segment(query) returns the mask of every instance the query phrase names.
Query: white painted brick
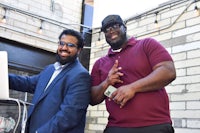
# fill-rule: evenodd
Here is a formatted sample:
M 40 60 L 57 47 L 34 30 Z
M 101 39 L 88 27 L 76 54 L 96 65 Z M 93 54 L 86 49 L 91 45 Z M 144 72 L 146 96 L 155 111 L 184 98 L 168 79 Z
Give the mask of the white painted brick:
M 13 6 L 17 6 L 19 2 L 17 1 L 12 1 L 4 0 L 4 2 L 1 0 L 1 2 L 6 3 Z
M 175 94 L 171 94 L 170 97 L 172 102 L 175 101 L 189 101 L 194 100 L 192 101 L 199 100 L 200 92 L 196 92 L 194 93 L 189 93 Z
M 160 35 L 161 34 L 168 32 L 176 31 L 176 30 L 185 28 L 186 27 L 185 22 L 181 21 L 183 22 L 178 22 L 174 24 L 174 25 L 170 27 L 160 31 Z M 172 20 L 171 19 L 171 21 L 172 21 Z
M 36 46 L 36 39 L 34 38 L 25 37 L 27 38 L 23 41 L 26 41 L 26 44 L 32 46 L 39 48 L 42 46 L 38 46 L 41 44 L 37 44 Z M 44 46 L 49 45 L 50 45 L 50 43 L 48 43 Z
M 173 81 L 173 84 L 177 85 L 178 84 L 185 84 L 198 83 L 200 82 L 200 75 L 195 75 L 193 76 L 189 76 L 181 77 L 177 77 L 175 81 Z
M 153 37 L 155 38 L 155 39 L 160 41 L 165 40 L 167 40 L 171 38 L 172 36 L 171 37 L 171 32 L 163 34 Z
M 180 93 L 184 91 L 186 87 L 184 86 L 186 85 L 170 85 L 172 86 L 167 86 L 165 87 L 167 92 L 167 93 L 171 94 L 172 93 Z
M 186 85 L 186 89 L 190 92 L 199 92 L 200 90 L 199 91 L 200 85 L 200 83 L 196 83 L 198 84 L 188 84 Z
M 179 30 L 173 32 L 172 36 L 173 38 L 185 35 L 190 34 L 197 32 L 199 32 L 200 30 L 200 25 L 194 25 L 196 26 L 189 27 Z
M 200 101 L 188 101 L 186 105 L 186 108 L 189 109 L 198 109 L 199 111 L 200 107 Z
M 200 111 L 198 110 L 172 110 L 171 113 L 171 117 L 174 118 L 193 118 L 197 119 L 200 118 Z
M 19 3 L 23 3 L 27 5 L 31 5 L 35 6 L 36 4 L 33 3 L 37 1 L 33 0 L 25 0 L 27 1 L 22 0 L 18 0 Z M 39 0 L 38 2 L 40 4 L 41 4 Z
M 185 110 L 186 108 L 186 103 L 184 102 L 170 102 L 170 110 Z
M 184 45 L 174 46 L 172 49 L 173 53 L 175 53 L 187 51 L 191 50 L 198 49 L 200 48 L 200 41 L 195 41 L 197 42 L 188 43 Z
M 45 21 L 42 25 L 44 26 L 44 29 L 48 32 L 46 33 L 51 32 L 52 36 L 54 32 L 54 37 L 52 38 L 57 38 L 57 40 L 59 35 L 65 28 L 54 25 L 47 22 L 45 24 Z M 53 33 L 52 34 L 52 32 L 53 32 Z
M 48 43 L 47 41 L 43 41 L 42 39 L 42 41 L 38 39 L 38 41 L 37 39 L 35 43 L 37 43 L 33 46 L 41 47 L 39 48 L 46 49 L 48 51 L 56 52 L 57 48 L 58 47 L 56 43 L 49 43 L 51 42 Z
M 90 113 L 91 117 L 103 117 L 104 116 L 103 113 L 105 111 L 91 111 Z
M 42 35 L 47 37 L 48 38 L 52 38 L 56 40 L 58 43 L 58 37 L 59 35 L 62 31 L 58 29 L 54 31 L 51 31 L 44 28 L 43 31 Z M 38 31 L 38 28 L 37 29 Z
M 97 123 L 100 124 L 107 124 L 108 120 L 107 118 L 97 118 Z
M 99 50 L 100 47 L 102 49 L 104 45 L 105 47 L 106 43 L 104 39 L 99 40 L 101 41 L 96 41 L 93 43 L 92 44 L 92 49 L 93 47 L 92 51 L 95 52 Z
M 176 68 L 184 68 L 188 67 L 199 66 L 200 64 L 200 58 L 193 58 L 195 59 L 190 59 L 182 61 L 178 61 L 174 63 Z
M 17 4 L 10 4 L 13 5 L 15 8 L 17 5 L 18 8 L 26 11 L 29 9 L 29 6 L 26 4 L 22 2 L 18 2 Z
M 17 33 L 13 34 L 12 33 L 11 39 L 15 40 L 16 41 L 21 42 L 21 40 L 26 40 L 26 36 L 24 35 L 19 34 L 21 33 L 15 34 Z
M 102 104 L 98 105 L 98 110 L 104 110 L 102 111 L 106 110 L 106 108 L 105 104 Z
M 8 16 L 11 20 L 11 18 L 15 20 L 19 21 L 23 23 L 26 23 L 27 22 L 27 18 L 30 18 L 28 16 L 24 15 L 21 14 L 13 11 L 10 11 Z
M 183 52 L 181 53 L 173 54 L 172 57 L 174 61 L 176 61 L 185 60 L 187 56 L 186 53 L 187 52 Z
M 154 22 L 155 21 L 155 17 L 147 17 L 143 19 L 140 20 L 142 21 L 139 21 L 139 26 L 142 26 L 147 25 Z
M 94 129 L 93 131 L 91 130 L 87 130 L 87 127 L 86 127 L 84 132 L 87 133 L 97 133 Z
M 171 17 L 180 15 L 181 13 L 185 8 L 186 7 L 179 7 L 181 8 L 177 8 L 173 10 L 168 11 L 162 14 L 161 15 L 161 19 L 165 19 Z
M 0 36 L 4 38 L 9 38 L 13 35 L 12 34 L 11 32 L 1 32 L 6 30 L 5 29 L 5 28 L 0 27 Z
M 11 10 L 8 10 L 7 19 L 8 17 L 8 23 L 6 24 L 13 25 L 13 23 L 15 27 L 10 28 L 15 30 L 18 27 L 17 31 L 24 32 L 24 34 L 30 34 L 28 33 L 35 35 L 40 25 L 40 20 L 35 18 L 31 16 L 25 15 L 23 13 L 19 13 Z M 27 11 L 36 15 L 40 15 L 51 19 L 55 16 L 50 9 L 50 1 L 46 1 L 42 0 L 43 1 L 27 0 L 25 1 L 21 0 L 17 1 L 7 0 L 4 2 L 14 7 L 17 7 L 18 9 Z M 82 1 L 78 0 L 74 0 L 70 6 L 70 8 L 72 8 L 75 10 L 72 12 L 73 11 L 69 11 L 73 13 L 73 20 L 74 21 L 72 21 L 68 19 L 67 23 L 71 23 L 70 24 L 77 22 L 77 24 L 79 24 L 81 19 L 81 12 L 80 14 L 81 8 L 78 7 L 80 7 L 82 3 Z M 44 39 L 48 38 L 50 46 L 51 46 L 52 40 L 57 41 L 57 38 L 60 33 L 63 30 L 60 30 L 51 25 L 50 28 L 46 29 L 43 26 L 44 30 L 43 35 L 39 36 L 41 37 L 39 38 L 44 37 Z M 51 47 L 45 46 L 46 47 L 45 50 L 52 51 L 55 51 L 55 47 Z M 13 37 L 8 39 L 12 39 L 15 41 L 21 42 L 26 44 L 27 42 L 17 39 L 12 36 Z M 64 6 L 69 5 L 64 3 L 70 3 L 68 2 L 70 1 L 58 0 L 63 2 L 62 6 L 60 7 Z M 74 28 L 72 29 L 80 29 L 80 26 L 73 26 Z M 42 39 L 34 38 L 36 43 L 36 41 L 38 42 Z M 39 48 L 44 48 L 44 46 L 40 45 Z M 60 20 L 56 18 L 55 20 L 58 21 L 63 21 L 61 20 Z M 34 37 L 27 36 L 25 37 L 32 38 Z M 6 34 L 4 33 L 8 31 L 3 31 L 5 32 L 1 34 Z M 33 45 L 33 42 L 31 42 L 31 45 Z M 69 28 L 70 28 L 70 26 L 66 27 Z M 28 42 L 29 44 L 30 42 L 30 41 Z M 46 43 L 47 45 L 49 44 L 47 43 Z M 37 46 L 38 48 L 38 45 L 36 44 Z M 32 21 L 30 20 L 33 19 Z M 65 22 L 66 24 L 66 21 L 64 21 Z
M 104 111 L 104 117 L 108 118 L 109 114 L 107 111 Z
M 177 77 L 182 76 L 186 76 L 186 69 L 184 68 L 182 69 L 176 69 L 176 73 Z
M 182 15 L 179 19 L 178 21 L 184 21 L 192 19 L 197 16 L 196 15 L 194 12 L 188 12 L 190 11 L 186 12 L 183 14 Z M 186 26 L 189 27 L 189 25 Z M 191 26 L 191 25 L 190 24 L 190 26 Z
M 200 133 L 200 129 L 191 129 L 187 128 L 189 129 L 185 128 L 175 128 L 175 133 Z
M 188 9 L 188 11 L 196 12 L 194 10 L 194 6 L 197 5 L 198 7 L 200 3 L 198 2 L 194 2 Z
M 142 27 L 138 27 L 135 29 L 131 29 L 129 30 L 129 34 L 132 34 L 130 35 L 135 34 L 139 34 L 143 33 L 147 31 L 147 27 L 145 26 L 140 26 Z
M 108 53 L 107 50 L 101 50 L 95 53 L 96 58 L 97 57 L 102 57 L 106 55 Z
M 170 25 L 171 23 L 171 19 L 170 18 L 162 20 L 158 20 L 158 24 L 156 26 L 154 22 L 155 21 L 155 17 L 154 20 L 150 22 L 153 22 L 147 25 L 147 30 L 155 30 L 155 29 L 159 30 L 164 28 Z M 164 33 L 163 31 L 162 34 Z
M 173 48 L 170 47 L 166 48 L 166 49 L 171 56 L 172 56 L 172 52 L 171 53 L 172 49 Z M 174 57 L 172 57 L 172 58 L 173 58 Z
M 190 35 L 187 35 L 186 40 L 187 42 L 191 42 L 200 40 L 200 32 L 196 33 Z
M 90 53 L 90 58 L 95 58 L 94 53 Z
M 141 34 L 135 35 L 136 34 L 132 33 L 133 34 L 138 38 L 136 39 L 141 39 L 145 38 L 152 37 L 159 35 L 159 32 L 150 32 L 150 33 L 143 35 L 144 34 L 140 35 Z M 129 32 L 128 34 L 130 34 Z
M 200 120 L 187 120 L 187 127 L 190 128 L 200 128 Z
M 31 17 L 26 17 L 27 21 L 27 23 L 34 26 L 39 27 L 41 26 L 41 20 Z
M 196 66 L 198 67 L 193 67 L 187 68 L 187 75 L 195 75 L 200 74 L 200 66 Z
M 187 123 L 186 119 L 182 119 L 181 121 L 182 123 L 182 127 L 187 127 Z
M 191 19 L 186 20 L 186 25 L 187 27 L 195 25 L 200 24 L 200 17 L 194 17 Z M 193 12 L 192 14 L 194 14 Z
M 188 51 L 187 54 L 187 58 L 195 58 L 200 57 L 200 49 L 195 49 L 197 50 Z
M 93 106 L 89 105 L 88 108 L 88 110 L 93 111 L 97 111 L 98 110 L 97 107 L 99 106 Z
M 14 20 L 14 25 L 13 26 L 17 28 L 24 29 L 26 31 L 35 31 L 33 32 L 37 33 L 39 27 L 33 26 L 26 23 L 23 23 L 23 25 L 20 21 Z
M 134 22 L 129 23 L 125 24 L 127 25 L 127 31 L 131 30 L 129 29 L 134 29 L 138 27 L 139 23 L 137 22 L 132 23 Z
M 105 125 L 97 124 L 89 124 L 89 125 L 88 129 L 93 130 L 98 130 L 103 131 L 105 129 Z

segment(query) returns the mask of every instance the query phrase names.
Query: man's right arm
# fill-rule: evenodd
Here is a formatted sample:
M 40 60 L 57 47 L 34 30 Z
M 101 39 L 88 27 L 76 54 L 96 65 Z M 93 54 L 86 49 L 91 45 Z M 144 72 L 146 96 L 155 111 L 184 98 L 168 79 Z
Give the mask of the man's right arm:
M 119 67 L 118 66 L 118 60 L 116 60 L 113 66 L 110 70 L 106 79 L 98 85 L 96 86 L 92 86 L 91 91 L 91 100 L 90 104 L 93 105 L 99 104 L 99 103 L 103 102 L 103 100 L 107 97 L 104 94 L 104 93 L 108 87 L 110 85 L 114 85 L 116 83 L 122 83 L 124 82 L 120 79 L 121 75 L 122 77 L 123 75 L 124 74 L 119 71 L 123 68 Z
M 37 83 L 39 76 L 40 75 L 26 76 L 22 76 L 13 74 L 9 74 L 9 88 L 13 90 L 25 92 L 34 93 L 35 89 L 35 87 Z
M 90 104 L 93 105 L 99 104 L 99 103 L 103 102 L 103 101 L 106 97 L 104 94 L 104 92 L 107 88 L 109 85 L 106 81 L 107 80 L 104 81 L 100 84 L 97 86 L 93 86 L 91 90 L 91 100 Z

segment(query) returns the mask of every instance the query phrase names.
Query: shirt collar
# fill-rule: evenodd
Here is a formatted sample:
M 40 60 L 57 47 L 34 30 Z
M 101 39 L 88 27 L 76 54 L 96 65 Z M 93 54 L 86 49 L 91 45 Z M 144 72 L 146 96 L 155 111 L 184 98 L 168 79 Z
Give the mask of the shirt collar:
M 121 52 L 122 48 L 115 50 L 111 49 L 111 51 L 115 53 L 116 52 Z
M 128 46 L 134 46 L 136 43 L 136 39 L 133 37 L 132 37 L 126 42 L 127 44 L 125 48 Z M 123 51 L 123 49 L 119 49 L 119 51 L 117 50 L 114 51 L 110 48 L 108 52 L 108 56 L 113 55 L 122 51 Z
M 62 68 L 62 69 L 68 65 L 70 63 L 64 64 L 66 65 L 62 65 L 58 62 L 55 62 L 54 65 L 55 70 L 59 70 L 58 69 Z

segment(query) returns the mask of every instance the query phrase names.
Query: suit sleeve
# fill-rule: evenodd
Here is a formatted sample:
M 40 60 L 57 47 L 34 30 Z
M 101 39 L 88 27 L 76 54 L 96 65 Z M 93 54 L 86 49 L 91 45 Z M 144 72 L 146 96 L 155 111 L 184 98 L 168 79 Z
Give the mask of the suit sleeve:
M 40 75 L 30 76 L 20 76 L 13 74 L 9 74 L 9 88 L 15 90 L 25 92 L 34 93 L 35 89 L 39 76 Z

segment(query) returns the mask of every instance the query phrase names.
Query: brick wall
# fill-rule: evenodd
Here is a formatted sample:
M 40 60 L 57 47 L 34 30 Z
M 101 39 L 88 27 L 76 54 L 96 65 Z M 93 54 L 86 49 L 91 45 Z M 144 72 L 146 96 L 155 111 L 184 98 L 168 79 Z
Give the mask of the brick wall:
M 130 36 L 134 36 L 138 38 L 152 37 L 161 42 L 166 48 L 174 59 L 177 73 L 177 79 L 170 84 L 166 87 L 170 100 L 170 109 L 171 115 L 175 129 L 176 133 L 200 133 L 200 100 L 199 102 L 200 94 L 200 16 L 194 12 L 195 3 L 191 0 L 186 1 L 182 0 L 183 1 L 175 1 L 172 3 L 166 3 L 158 8 L 154 9 L 150 12 L 133 17 L 130 21 L 128 20 L 126 25 Z M 106 125 L 108 113 L 107 113 L 104 102 L 96 106 L 90 106 L 87 113 L 88 118 L 87 133 L 98 133 L 102 132 Z M 90 71 L 95 61 L 100 57 L 106 54 L 108 49 L 103 33 L 100 36 L 100 41 L 98 41 L 99 33 L 98 35 L 99 29 L 96 29 L 93 33 L 93 37 L 91 53 L 90 66 Z M 154 22 L 156 17 L 158 21 L 158 25 L 159 26 L 155 27 Z M 200 7 L 200 2 L 196 2 L 197 6 Z M 157 17 L 155 14 L 158 10 Z
M 0 19 L 6 14 L 7 21 L 5 24 L 0 22 L 0 37 L 16 41 L 46 50 L 55 52 L 57 48 L 57 43 L 59 34 L 61 33 L 63 29 L 68 28 L 72 28 L 79 31 L 81 27 L 80 25 L 81 21 L 82 9 L 82 0 L 53 0 L 54 4 L 51 3 L 52 0 L 0 0 Z M 42 34 L 38 34 L 38 31 L 41 25 L 43 30 Z

